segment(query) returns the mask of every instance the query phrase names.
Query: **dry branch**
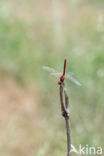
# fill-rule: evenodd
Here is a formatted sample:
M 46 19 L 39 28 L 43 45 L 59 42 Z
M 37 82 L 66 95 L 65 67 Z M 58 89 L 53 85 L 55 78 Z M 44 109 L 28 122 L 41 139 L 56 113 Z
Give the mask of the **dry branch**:
M 71 156 L 70 149 L 71 151 L 71 143 L 70 130 L 69 115 L 69 99 L 67 93 L 65 88 L 64 90 L 64 81 L 60 86 L 60 101 L 61 107 L 62 115 L 65 119 L 66 123 L 66 128 L 67 142 L 67 156 Z M 65 103 L 64 105 L 63 96 L 63 89 L 64 91 Z

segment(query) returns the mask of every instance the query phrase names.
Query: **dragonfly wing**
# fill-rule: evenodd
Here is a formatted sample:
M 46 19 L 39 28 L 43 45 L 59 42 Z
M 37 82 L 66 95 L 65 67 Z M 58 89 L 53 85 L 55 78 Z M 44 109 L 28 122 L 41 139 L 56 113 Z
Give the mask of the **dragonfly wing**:
M 51 75 L 58 77 L 59 77 L 63 74 L 60 72 L 52 72 Z
M 66 74 L 66 78 L 70 80 L 76 84 L 76 85 L 81 86 L 80 82 L 78 81 L 74 78 L 73 78 L 71 74 Z
M 76 79 L 71 76 L 71 80 L 76 84 L 79 86 L 81 86 L 80 82 L 76 80 Z
M 74 73 L 72 72 L 67 73 L 70 75 L 74 75 Z
M 47 66 L 43 66 L 42 68 L 47 71 L 50 72 L 55 72 L 57 71 L 53 68 Z

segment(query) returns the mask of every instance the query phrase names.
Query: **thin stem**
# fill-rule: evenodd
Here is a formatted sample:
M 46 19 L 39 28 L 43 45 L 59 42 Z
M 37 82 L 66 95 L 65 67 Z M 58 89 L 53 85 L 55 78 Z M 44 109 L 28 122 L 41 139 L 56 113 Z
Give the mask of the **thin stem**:
M 68 112 L 69 107 L 68 109 L 69 105 L 69 100 L 66 90 L 64 89 L 65 102 L 65 106 L 63 100 L 63 89 L 64 85 L 62 83 L 60 86 L 60 99 L 61 107 L 62 115 L 65 119 L 66 123 L 66 128 L 67 142 L 67 156 L 71 156 L 70 149 L 71 151 L 71 143 L 70 130 L 69 115 L 69 110 Z
M 60 87 L 60 97 L 61 109 L 62 115 L 65 110 L 63 99 L 63 84 L 61 84 Z
M 67 113 L 68 113 L 66 117 L 65 116 L 66 126 L 67 140 L 67 156 L 71 156 L 70 149 L 71 151 L 71 141 L 70 132 L 70 128 L 69 115 L 70 115 L 68 109 L 69 111 L 69 99 L 67 94 L 66 89 L 64 89 L 65 101 L 65 105 Z
M 71 142 L 70 131 L 69 118 L 67 116 L 65 119 L 66 123 L 66 127 L 67 139 L 67 156 L 71 156 L 70 149 L 71 151 Z

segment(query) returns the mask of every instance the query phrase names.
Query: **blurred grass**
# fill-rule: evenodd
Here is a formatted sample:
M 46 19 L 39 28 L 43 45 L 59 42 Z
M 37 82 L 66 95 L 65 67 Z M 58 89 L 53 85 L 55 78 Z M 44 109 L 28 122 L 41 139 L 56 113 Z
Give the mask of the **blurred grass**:
M 42 70 L 42 66 L 45 65 L 51 66 L 62 71 L 64 58 L 67 57 L 68 62 L 67 67 L 67 71 L 72 71 L 75 73 L 75 77 L 82 83 L 82 87 L 79 88 L 72 83 L 66 81 L 66 86 L 68 89 L 70 97 L 71 121 L 71 130 L 72 142 L 76 147 L 80 144 L 87 145 L 104 146 L 104 138 L 103 134 L 104 130 L 103 122 L 104 116 L 104 105 L 103 107 L 104 99 L 103 93 L 104 79 L 104 11 L 103 7 L 104 3 L 103 1 L 86 1 L 86 2 L 79 0 L 74 2 L 70 1 L 65 2 L 59 1 L 55 1 L 51 2 L 47 0 L 43 1 L 14 1 L 10 0 L 10 2 L 2 1 L 0 3 L 0 72 L 1 82 L 6 76 L 6 81 L 15 80 L 17 84 L 17 86 L 20 85 L 27 90 L 31 88 L 35 90 L 35 100 L 38 99 L 36 111 L 37 113 L 33 112 L 28 112 L 24 117 L 24 109 L 20 116 L 22 117 L 22 124 L 26 122 L 26 126 L 22 129 L 28 131 L 25 139 L 29 140 L 30 146 L 21 140 L 19 145 L 17 143 L 15 149 L 13 145 L 8 148 L 8 134 L 7 137 L 7 141 L 5 144 L 7 151 L 1 150 L 1 155 L 29 155 L 29 151 L 31 156 L 35 154 L 38 156 L 50 155 L 60 156 L 64 154 L 66 150 L 66 145 L 65 147 L 66 139 L 64 126 L 64 122 L 60 115 L 60 108 L 58 94 L 57 80 Z M 30 121 L 30 129 L 27 128 Z M 34 124 L 33 118 L 37 121 Z M 38 113 L 40 113 L 40 118 L 38 118 Z M 17 121 L 21 124 L 21 119 Z M 14 115 L 10 118 L 14 119 Z M 14 133 L 18 134 L 18 130 Z M 11 120 L 5 119 L 9 122 Z M 38 133 L 37 128 L 40 129 Z M 33 93 L 31 97 L 34 97 Z M 11 140 L 13 141 L 12 135 Z M 9 131 L 8 127 L 7 131 Z

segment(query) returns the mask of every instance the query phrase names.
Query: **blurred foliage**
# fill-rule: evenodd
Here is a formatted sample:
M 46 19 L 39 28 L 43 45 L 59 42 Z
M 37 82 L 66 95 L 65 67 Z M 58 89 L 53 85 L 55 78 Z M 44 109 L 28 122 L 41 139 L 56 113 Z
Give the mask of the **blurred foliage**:
M 76 0 L 64 2 L 62 1 L 53 1 L 51 2 L 47 0 L 43 1 L 14 1 L 10 0 L 10 2 L 2 1 L 0 3 L 0 74 L 1 80 L 4 76 L 9 77 L 13 77 L 18 82 L 25 87 L 35 88 L 35 91 L 39 87 L 40 91 L 38 96 L 39 100 L 38 107 L 41 111 L 41 117 L 38 122 L 42 123 L 41 129 L 43 129 L 44 133 L 41 137 L 45 135 L 48 136 L 43 140 L 45 144 L 41 144 L 41 138 L 38 146 L 34 145 L 36 148 L 31 155 L 35 152 L 37 156 L 53 155 L 57 156 L 62 155 L 66 152 L 66 140 L 64 120 L 61 119 L 57 81 L 58 80 L 48 75 L 50 74 L 42 70 L 42 65 L 47 65 L 57 69 L 58 71 L 62 71 L 64 58 L 67 57 L 67 72 L 72 70 L 75 74 L 75 77 L 82 83 L 82 87 L 77 87 L 71 82 L 66 81 L 66 88 L 68 89 L 70 98 L 71 120 L 71 132 L 72 142 L 77 148 L 79 144 L 87 145 L 104 146 L 104 134 L 103 136 L 104 128 L 103 124 L 104 114 L 104 98 L 103 94 L 104 78 L 104 7 L 103 9 L 104 2 L 95 0 L 89 1 Z M 10 150 L 7 155 L 12 155 Z M 35 136 L 29 136 L 35 140 Z M 24 155 L 25 148 L 22 154 L 18 155 Z M 37 144 L 37 139 L 35 143 Z

